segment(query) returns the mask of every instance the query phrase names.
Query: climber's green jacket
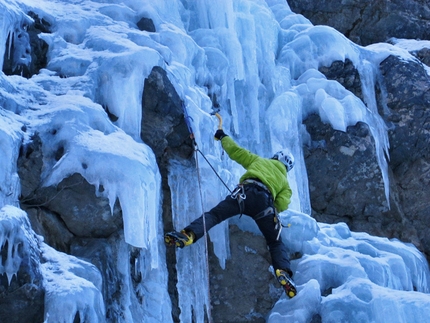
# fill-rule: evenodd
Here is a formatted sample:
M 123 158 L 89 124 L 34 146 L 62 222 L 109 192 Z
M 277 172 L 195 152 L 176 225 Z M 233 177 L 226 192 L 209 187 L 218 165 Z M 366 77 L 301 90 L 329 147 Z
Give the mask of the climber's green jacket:
M 241 147 L 229 136 L 225 136 L 221 140 L 223 148 L 227 153 L 231 159 L 243 166 L 247 170 L 240 179 L 240 183 L 247 179 L 256 178 L 260 180 L 271 192 L 274 200 L 274 205 L 279 213 L 287 209 L 291 199 L 292 192 L 286 177 L 287 173 L 285 165 L 280 161 L 273 159 L 263 158 Z

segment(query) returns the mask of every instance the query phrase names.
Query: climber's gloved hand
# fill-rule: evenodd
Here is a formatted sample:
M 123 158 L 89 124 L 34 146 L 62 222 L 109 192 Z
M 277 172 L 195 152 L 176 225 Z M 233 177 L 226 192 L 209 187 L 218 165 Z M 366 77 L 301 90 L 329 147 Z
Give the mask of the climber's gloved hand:
M 214 134 L 215 140 L 221 140 L 223 137 L 228 136 L 224 133 L 223 129 L 218 129 L 215 134 L 215 136 Z

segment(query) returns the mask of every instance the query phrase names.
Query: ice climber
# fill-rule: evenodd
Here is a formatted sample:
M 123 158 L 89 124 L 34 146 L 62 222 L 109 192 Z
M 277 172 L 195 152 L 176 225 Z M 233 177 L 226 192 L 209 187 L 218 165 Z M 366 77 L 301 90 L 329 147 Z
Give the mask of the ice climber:
M 273 267 L 278 280 L 283 287 L 288 297 L 294 297 L 297 292 L 292 276 L 288 254 L 285 246 L 282 241 L 280 233 L 282 227 L 276 213 L 287 209 L 292 193 L 287 180 L 287 172 L 294 167 L 294 158 L 288 150 L 279 151 L 270 159 L 261 157 L 241 147 L 220 128 L 215 132 L 215 139 L 221 141 L 223 148 L 231 159 L 243 166 L 247 170 L 240 179 L 240 183 L 235 190 L 216 206 L 195 220 L 179 232 L 175 231 L 164 234 L 166 245 L 183 248 L 190 245 L 200 239 L 204 234 L 203 216 L 205 216 L 205 226 L 207 230 L 227 219 L 238 214 L 244 214 L 253 218 L 266 240 L 271 255 Z

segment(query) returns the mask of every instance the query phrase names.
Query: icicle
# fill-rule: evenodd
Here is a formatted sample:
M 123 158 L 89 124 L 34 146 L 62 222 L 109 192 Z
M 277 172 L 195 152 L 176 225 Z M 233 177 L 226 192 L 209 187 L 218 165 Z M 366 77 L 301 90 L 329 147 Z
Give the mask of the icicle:
M 16 276 L 25 257 L 32 258 L 32 250 L 30 246 L 32 243 L 32 235 L 28 233 L 31 230 L 29 222 L 24 212 L 12 206 L 4 206 L 0 211 L 0 240 L 2 260 L 0 264 L 0 274 L 6 274 L 9 286 L 14 276 Z

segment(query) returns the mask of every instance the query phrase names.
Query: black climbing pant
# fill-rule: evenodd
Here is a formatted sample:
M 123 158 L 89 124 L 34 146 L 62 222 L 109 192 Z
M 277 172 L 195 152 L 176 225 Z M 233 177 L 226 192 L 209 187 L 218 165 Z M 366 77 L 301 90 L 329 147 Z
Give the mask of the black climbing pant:
M 238 201 L 229 195 L 216 206 L 195 220 L 184 229 L 191 231 L 195 234 L 195 242 L 204 235 L 203 216 L 205 216 L 206 231 L 210 229 L 214 226 L 229 218 L 242 213 L 253 218 L 258 226 L 261 232 L 265 238 L 271 255 L 272 263 L 274 269 L 282 269 L 290 272 L 290 263 L 286 247 L 282 242 L 281 235 L 277 241 L 277 238 L 279 230 L 275 228 L 276 224 L 274 220 L 274 213 L 261 218 L 261 212 L 273 205 L 271 194 L 262 188 L 254 184 L 250 183 L 244 185 L 246 195 L 246 199 L 242 200 L 243 205 L 241 211 Z

